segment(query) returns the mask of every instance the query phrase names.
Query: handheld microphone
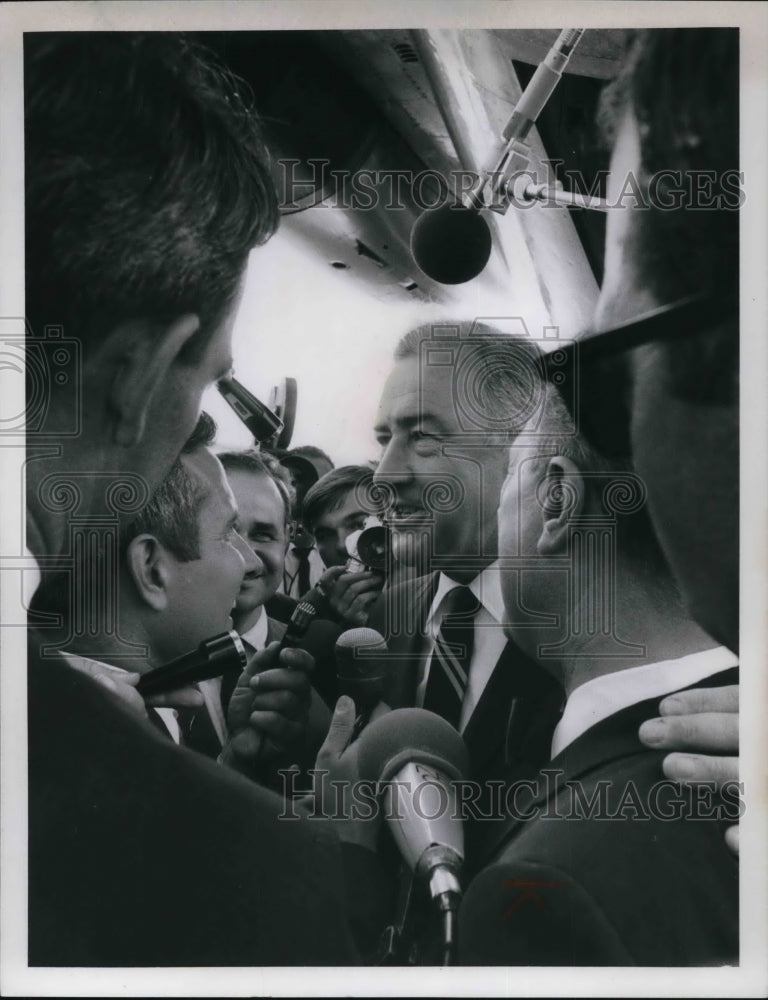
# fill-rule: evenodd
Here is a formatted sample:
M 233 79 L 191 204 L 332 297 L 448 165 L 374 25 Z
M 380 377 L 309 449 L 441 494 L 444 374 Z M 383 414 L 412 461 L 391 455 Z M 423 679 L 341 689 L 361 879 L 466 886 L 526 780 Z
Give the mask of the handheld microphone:
M 144 696 L 164 693 L 195 682 L 214 678 L 235 667 L 243 670 L 247 661 L 246 653 L 239 635 L 236 631 L 230 630 L 204 641 L 194 650 L 141 676 L 137 685 L 138 691 Z
M 528 149 L 524 141 L 555 88 L 585 29 L 563 29 L 522 94 L 502 133 L 503 147 L 492 169 L 485 172 L 467 195 L 464 204 L 446 204 L 423 212 L 412 228 L 410 249 L 415 262 L 427 276 L 442 284 L 461 284 L 477 276 L 485 267 L 490 257 L 492 245 L 491 233 L 487 221 L 479 213 L 485 206 L 484 194 L 489 188 L 491 196 L 490 209 L 504 213 L 509 205 L 508 184 L 514 169 L 528 164 Z
M 295 608 L 287 625 L 286 630 L 279 644 L 279 649 L 292 648 L 297 646 L 308 630 L 317 615 L 317 608 L 308 601 L 301 601 Z
M 220 393 L 235 413 L 252 434 L 257 444 L 268 441 L 280 433 L 283 429 L 284 425 L 282 420 L 243 386 L 234 376 L 228 376 L 218 380 L 217 387 Z
M 375 630 L 368 628 L 355 628 L 343 632 L 336 641 L 335 652 L 339 694 L 351 697 L 355 703 L 357 715 L 350 742 L 355 741 L 369 721 L 372 711 L 382 700 L 385 685 L 386 667 L 385 655 L 388 651 L 384 638 Z
M 294 610 L 288 623 L 284 634 L 279 644 L 278 651 L 288 648 L 293 648 L 297 646 L 308 630 L 316 615 L 316 609 L 305 602 L 300 602 Z M 252 752 L 254 757 L 263 756 L 265 752 L 277 752 L 275 746 L 269 738 L 259 733 L 253 737 L 253 747 Z
M 430 895 L 443 919 L 445 965 L 452 963 L 456 946 L 456 916 L 461 893 L 459 876 L 464 857 L 463 827 L 458 813 L 456 791 L 452 782 L 461 779 L 468 769 L 468 755 L 463 741 L 455 729 L 441 717 L 421 709 L 397 709 L 377 719 L 364 730 L 358 742 L 359 773 L 364 779 L 385 783 L 385 816 L 403 858 L 413 872 L 427 883 Z

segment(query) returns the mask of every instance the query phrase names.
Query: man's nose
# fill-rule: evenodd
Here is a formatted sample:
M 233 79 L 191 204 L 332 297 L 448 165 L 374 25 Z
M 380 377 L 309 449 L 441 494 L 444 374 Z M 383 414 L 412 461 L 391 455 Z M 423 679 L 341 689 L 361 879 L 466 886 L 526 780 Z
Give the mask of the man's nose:
M 346 561 L 349 555 L 347 550 L 346 543 L 347 538 L 350 533 L 346 531 L 338 531 L 336 539 L 336 547 L 339 557 Z
M 413 479 L 413 470 L 410 457 L 401 444 L 393 439 L 386 446 L 374 473 L 373 481 L 376 486 L 381 487 L 391 486 L 396 489 L 398 484 L 409 482 Z
M 263 572 L 264 568 L 262 561 L 257 554 L 243 537 L 237 532 L 237 549 L 243 559 L 244 565 L 244 575 L 250 573 L 258 573 Z

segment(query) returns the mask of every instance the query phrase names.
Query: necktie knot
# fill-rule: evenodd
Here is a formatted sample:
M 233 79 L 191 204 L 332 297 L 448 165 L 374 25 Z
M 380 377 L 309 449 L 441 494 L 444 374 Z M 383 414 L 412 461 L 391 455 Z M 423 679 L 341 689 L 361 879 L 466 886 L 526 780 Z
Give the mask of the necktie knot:
M 446 594 L 441 605 L 442 616 L 441 623 L 441 628 L 473 623 L 475 617 L 482 605 L 468 586 L 457 586 Z

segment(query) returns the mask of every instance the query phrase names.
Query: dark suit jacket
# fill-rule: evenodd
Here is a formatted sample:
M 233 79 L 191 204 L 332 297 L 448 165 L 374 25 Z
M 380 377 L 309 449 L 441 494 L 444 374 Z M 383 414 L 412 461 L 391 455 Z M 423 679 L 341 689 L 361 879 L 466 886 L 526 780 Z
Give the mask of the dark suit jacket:
M 724 827 L 738 817 L 732 800 L 726 810 L 727 819 L 660 818 L 658 808 L 674 817 L 674 803 L 681 791 L 669 781 L 662 785 L 661 752 L 649 751 L 638 742 L 637 729 L 644 720 L 658 715 L 658 698 L 621 711 L 592 727 L 547 765 L 547 770 L 560 773 L 554 786 L 539 774 L 540 790 L 533 798 L 522 789 L 517 800 L 520 812 L 536 812 L 535 819 L 507 818 L 500 831 L 497 823 L 485 849 L 494 857 L 469 884 L 459 915 L 460 961 L 470 965 L 701 965 L 735 963 L 738 959 L 738 862 L 724 843 Z M 588 818 L 588 808 L 580 814 L 566 781 L 578 782 L 587 802 L 605 782 L 606 813 L 618 818 Z M 722 672 L 695 686 L 717 686 L 736 682 L 736 670 Z M 654 786 L 659 794 L 654 814 Z
M 462 735 L 469 752 L 471 771 L 468 777 L 483 781 L 494 772 L 505 773 L 506 766 L 521 753 L 521 737 L 518 717 L 524 704 L 540 706 L 539 715 L 546 731 L 533 735 L 529 726 L 525 727 L 525 754 L 537 758 L 540 744 L 544 745 L 549 738 L 555 717 L 553 713 L 563 699 L 560 687 L 509 640 Z M 386 589 L 372 607 L 367 625 L 385 635 L 390 655 L 388 688 L 385 700 L 393 707 L 414 706 L 420 665 L 424 658 L 426 618 L 436 591 L 439 573 L 417 579 L 413 584 L 402 583 Z
M 367 851 L 342 848 L 335 836 L 318 821 L 281 819 L 282 801 L 272 793 L 161 737 L 100 685 L 58 661 L 38 659 L 34 640 L 29 654 L 29 962 L 36 966 L 104 966 L 346 964 L 360 960 L 350 927 L 363 933 L 363 944 L 377 920 L 376 904 L 381 888 Z

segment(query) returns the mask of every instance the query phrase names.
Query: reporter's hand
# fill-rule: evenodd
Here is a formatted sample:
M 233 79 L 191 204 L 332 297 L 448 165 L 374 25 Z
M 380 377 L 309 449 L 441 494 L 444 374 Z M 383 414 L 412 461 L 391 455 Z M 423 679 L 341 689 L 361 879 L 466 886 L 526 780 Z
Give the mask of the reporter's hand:
M 356 713 L 354 701 L 347 696 L 341 696 L 337 702 L 326 739 L 317 755 L 313 783 L 314 815 L 323 815 L 332 822 L 339 839 L 348 843 L 354 843 L 374 851 L 381 822 L 381 811 L 378 807 L 368 819 L 357 815 L 367 810 L 357 810 L 353 788 L 360 779 L 358 764 L 358 743 L 349 744 L 355 723 Z
M 377 598 L 383 587 L 383 578 L 380 574 L 369 571 L 350 572 L 340 565 L 327 569 L 320 579 L 328 595 L 328 602 L 335 616 L 346 623 L 356 627 L 366 626 L 370 607 Z
M 169 692 L 143 697 L 137 689 L 141 673 L 133 671 L 127 671 L 99 661 L 80 657 L 71 657 L 64 654 L 68 664 L 78 671 L 87 675 L 117 696 L 134 714 L 141 718 L 146 718 L 146 704 L 156 708 L 197 708 L 203 705 L 204 700 L 199 690 L 192 686 L 186 686 Z
M 642 742 L 653 749 L 666 749 L 677 751 L 669 754 L 663 760 L 664 774 L 670 779 L 686 784 L 708 781 L 721 788 L 725 783 L 739 781 L 738 685 L 695 689 L 676 693 L 663 700 L 660 705 L 661 718 L 645 721 L 638 732 Z M 738 854 L 738 825 L 727 830 L 726 841 L 734 852 Z
M 240 676 L 230 701 L 227 716 L 230 740 L 222 756 L 223 762 L 238 765 L 232 755 L 243 763 L 254 763 L 257 759 L 283 752 L 304 735 L 311 698 L 310 674 L 314 668 L 314 659 L 308 652 L 298 649 L 279 649 L 279 644 L 275 642 L 253 656 Z
M 147 716 L 145 703 L 140 693 L 135 689 L 141 675 L 137 672 L 130 672 L 115 668 L 110 665 L 91 659 L 63 654 L 69 666 L 81 673 L 86 675 L 118 697 L 132 713 L 145 720 Z

